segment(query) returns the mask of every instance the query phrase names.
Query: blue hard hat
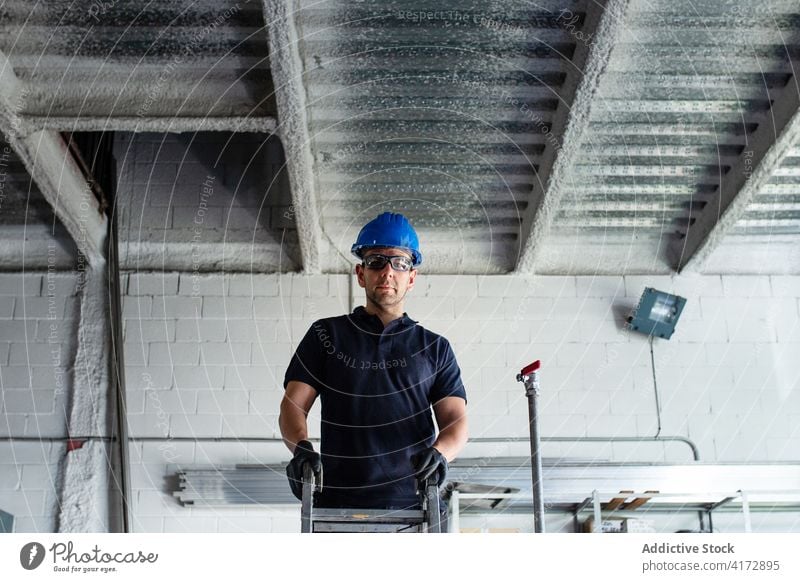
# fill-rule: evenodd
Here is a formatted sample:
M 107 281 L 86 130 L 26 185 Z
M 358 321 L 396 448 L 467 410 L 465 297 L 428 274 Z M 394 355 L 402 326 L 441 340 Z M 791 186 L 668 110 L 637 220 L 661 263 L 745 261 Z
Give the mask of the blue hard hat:
M 401 214 L 385 212 L 366 224 L 360 231 L 356 241 L 351 247 L 351 251 L 356 257 L 361 258 L 364 250 L 371 248 L 387 247 L 404 249 L 411 253 L 414 267 L 422 263 L 422 255 L 419 249 L 419 243 L 417 234 L 406 217 Z

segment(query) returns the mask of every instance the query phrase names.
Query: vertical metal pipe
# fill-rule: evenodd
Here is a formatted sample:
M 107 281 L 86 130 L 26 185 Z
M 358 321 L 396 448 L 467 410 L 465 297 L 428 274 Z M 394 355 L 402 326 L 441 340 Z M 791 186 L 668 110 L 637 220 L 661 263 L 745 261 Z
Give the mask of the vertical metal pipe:
M 752 526 L 750 509 L 749 502 L 747 495 L 744 490 L 740 490 L 739 492 L 741 499 L 742 510 L 744 519 L 744 529 L 746 533 L 752 533 Z
M 435 483 L 425 484 L 425 509 L 427 520 L 427 529 L 428 533 L 442 533 L 439 491 L 438 487 Z
M 119 446 L 117 466 L 115 470 L 120 504 L 122 531 L 128 534 L 131 530 L 131 515 L 130 498 L 131 486 L 129 469 L 130 465 L 127 410 L 125 395 L 125 363 L 122 339 L 122 306 L 120 282 L 116 213 L 112 210 L 108 227 L 109 232 L 108 243 L 108 288 L 111 331 L 111 386 L 114 393 L 114 434 Z
M 455 488 L 452 492 L 449 502 L 450 514 L 450 532 L 455 533 L 460 533 L 460 492 Z
M 110 373 L 115 402 L 115 436 L 119 445 L 117 465 L 114 477 L 117 482 L 120 504 L 122 531 L 128 533 L 132 531 L 131 523 L 130 494 L 131 490 L 130 479 L 129 443 L 124 372 L 124 361 L 120 277 L 118 257 L 118 243 L 116 217 L 116 204 L 115 202 L 109 219 L 108 266 L 107 270 L 112 350 L 110 361 Z
M 313 533 L 313 494 L 315 487 L 315 480 L 312 468 L 307 462 L 303 467 L 302 495 L 301 516 L 301 533 Z
M 597 490 L 593 490 L 592 495 L 594 518 L 592 533 L 602 533 L 602 517 L 601 504 L 599 494 Z
M 538 428 L 538 390 L 525 390 L 528 396 L 529 414 L 529 426 L 530 434 L 532 481 L 533 493 L 534 524 L 536 533 L 545 533 L 542 468 L 539 429 Z
M 534 529 L 535 533 L 544 533 L 545 529 L 543 484 L 540 439 L 538 424 L 538 398 L 539 392 L 538 369 L 541 362 L 537 361 L 523 369 L 521 373 L 517 376 L 517 380 L 524 383 L 526 395 L 528 400 L 532 482 Z

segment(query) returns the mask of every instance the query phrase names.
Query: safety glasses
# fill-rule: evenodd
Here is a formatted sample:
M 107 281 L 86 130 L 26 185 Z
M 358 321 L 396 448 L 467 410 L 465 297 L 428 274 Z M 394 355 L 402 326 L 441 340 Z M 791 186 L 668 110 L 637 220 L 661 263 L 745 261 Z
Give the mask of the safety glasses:
M 365 257 L 362 263 L 366 268 L 376 270 L 383 269 L 388 262 L 391 266 L 393 270 L 404 272 L 412 270 L 413 265 L 412 260 L 404 256 L 389 256 L 378 254 L 372 254 Z

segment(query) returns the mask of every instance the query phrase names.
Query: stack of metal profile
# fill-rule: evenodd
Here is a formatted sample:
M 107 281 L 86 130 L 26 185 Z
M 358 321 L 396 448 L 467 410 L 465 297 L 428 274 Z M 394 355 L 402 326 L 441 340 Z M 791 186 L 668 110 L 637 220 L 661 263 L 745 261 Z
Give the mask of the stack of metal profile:
M 202 505 L 211 506 L 265 504 L 294 504 L 298 502 L 290 491 L 286 475 L 286 463 L 274 464 L 241 464 L 229 467 L 185 468 L 177 471 L 178 487 L 172 494 L 184 505 Z M 525 458 L 510 457 L 503 459 L 467 459 L 458 461 L 450 465 L 449 479 L 453 486 L 463 486 L 467 483 L 483 484 L 482 490 L 510 493 L 526 489 L 530 491 L 530 468 Z
M 544 499 L 550 509 L 570 510 L 585 502 L 596 491 L 604 502 L 619 497 L 619 491 L 634 491 L 639 496 L 648 498 L 648 508 L 707 508 L 746 490 L 752 509 L 766 508 L 800 510 L 800 463 L 729 464 L 585 463 L 544 462 Z M 214 506 L 229 505 L 294 504 L 299 503 L 290 492 L 285 471 L 286 464 L 238 465 L 234 467 L 183 469 L 178 472 L 179 486 L 174 494 L 182 504 Z M 526 458 L 505 457 L 501 458 L 462 459 L 453 463 L 449 470 L 447 490 L 467 494 L 481 493 L 482 499 L 462 499 L 462 512 L 495 510 L 528 512 L 531 507 L 531 475 L 529 462 Z M 734 499 L 732 507 L 738 506 Z
M 290 491 L 286 473 L 286 463 L 272 465 L 237 465 L 233 467 L 217 467 L 179 470 L 177 474 L 178 478 L 178 489 L 172 494 L 184 505 L 224 506 L 228 505 L 295 504 L 297 500 Z

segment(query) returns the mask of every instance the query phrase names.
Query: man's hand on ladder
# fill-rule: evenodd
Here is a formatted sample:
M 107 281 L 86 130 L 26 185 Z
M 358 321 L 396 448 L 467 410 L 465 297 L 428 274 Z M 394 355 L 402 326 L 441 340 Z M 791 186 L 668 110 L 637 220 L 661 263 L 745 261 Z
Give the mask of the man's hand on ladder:
M 302 440 L 296 444 L 293 458 L 287 466 L 286 470 L 292 492 L 298 500 L 302 500 L 303 476 L 303 471 L 306 464 L 310 467 L 316 479 L 317 483 L 321 483 L 321 476 L 322 466 L 320 454 L 315 451 L 312 444 L 306 440 Z
M 415 472 L 415 475 L 419 483 L 432 482 L 440 487 L 445 481 L 448 469 L 448 464 L 446 458 L 434 446 L 429 448 L 414 454 L 411 458 L 411 462 Z

